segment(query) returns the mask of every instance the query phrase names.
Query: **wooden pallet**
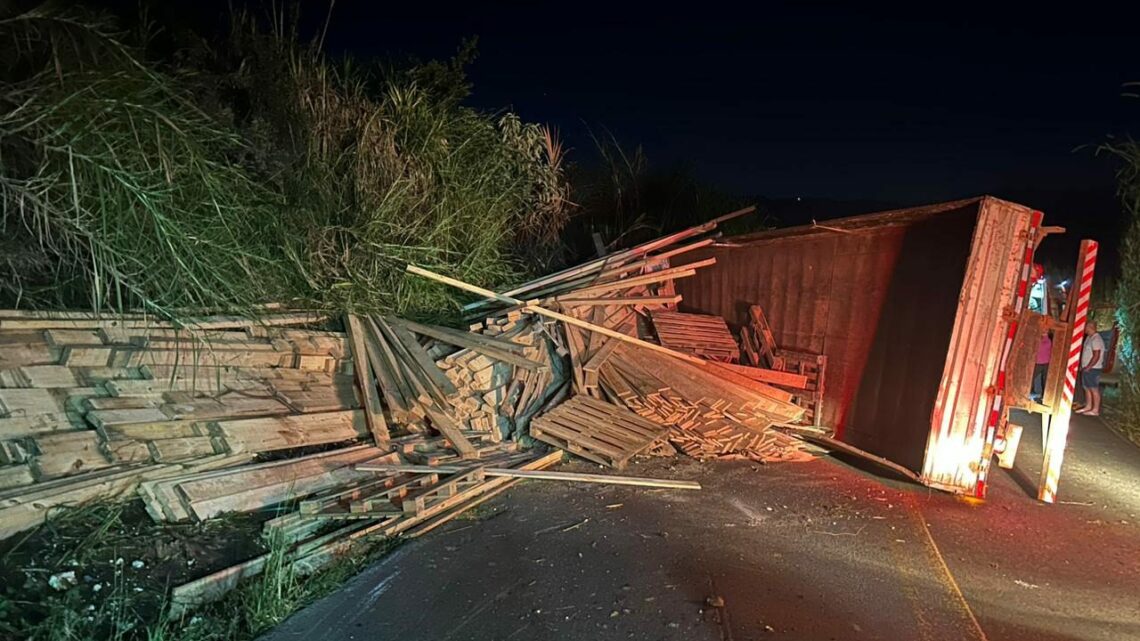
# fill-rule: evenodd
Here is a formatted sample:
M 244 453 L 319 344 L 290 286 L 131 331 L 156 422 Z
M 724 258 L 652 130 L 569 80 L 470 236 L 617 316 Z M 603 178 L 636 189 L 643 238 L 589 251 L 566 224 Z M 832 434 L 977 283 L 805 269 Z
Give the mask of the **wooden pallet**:
M 645 419 L 624 408 L 585 396 L 576 396 L 532 421 L 530 427 L 531 435 L 538 439 L 598 463 L 619 469 L 624 468 L 632 457 L 647 450 L 667 436 L 669 429 Z
M 746 351 L 754 350 L 751 355 L 753 359 L 752 364 L 778 370 L 783 370 L 783 361 L 777 353 L 778 349 L 772 331 L 760 305 L 752 305 L 749 310 L 750 325 L 742 330 L 742 340 L 747 343 Z
M 653 326 L 660 344 L 674 350 L 691 353 L 712 360 L 735 363 L 740 361 L 740 350 L 724 319 L 718 316 L 664 311 L 652 313 Z
M 817 426 L 821 426 L 821 411 L 825 387 L 827 356 L 789 350 L 777 350 L 776 355 L 781 365 L 780 371 L 796 374 L 805 377 L 806 383 L 801 387 L 795 388 L 788 386 L 782 387 L 794 393 L 794 402 L 806 410 L 802 423 Z

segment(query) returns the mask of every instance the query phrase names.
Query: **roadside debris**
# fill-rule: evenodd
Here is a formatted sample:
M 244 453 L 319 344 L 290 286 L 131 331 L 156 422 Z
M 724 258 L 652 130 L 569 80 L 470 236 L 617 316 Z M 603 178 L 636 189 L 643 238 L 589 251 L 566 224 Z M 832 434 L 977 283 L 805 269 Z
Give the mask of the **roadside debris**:
M 49 579 L 48 583 L 51 588 L 57 591 L 65 591 L 79 584 L 74 571 L 68 571 L 52 575 Z
M 718 222 L 749 212 L 743 211 L 538 279 L 500 294 L 413 266 L 409 271 L 483 296 L 463 310 L 474 321 L 467 332 L 389 316 L 347 316 L 344 332 L 309 329 L 331 320 L 318 313 L 277 313 L 254 320 L 209 315 L 176 325 L 139 314 L 100 318 L 87 313 L 0 312 L 0 539 L 35 526 L 54 508 L 137 494 L 155 522 L 203 522 L 231 513 L 276 510 L 279 515 L 264 522 L 265 537 L 288 545 L 289 560 L 302 572 L 313 572 L 366 536 L 420 536 L 527 478 L 699 490 L 690 481 L 545 471 L 567 453 L 619 470 L 639 455 L 784 461 L 809 457 L 802 440 L 775 428 L 814 420 L 822 393 L 826 358 L 778 349 L 758 306 L 737 340 L 723 319 L 679 312 L 673 282 L 715 262 L 712 258 L 672 267 L 669 261 L 712 242 L 712 237 L 680 244 L 713 231 Z M 267 554 L 174 588 L 173 604 L 182 609 L 214 599 L 267 564 Z M 68 585 L 67 573 L 53 577 L 52 587 Z M 534 439 L 554 447 L 554 452 L 532 447 Z

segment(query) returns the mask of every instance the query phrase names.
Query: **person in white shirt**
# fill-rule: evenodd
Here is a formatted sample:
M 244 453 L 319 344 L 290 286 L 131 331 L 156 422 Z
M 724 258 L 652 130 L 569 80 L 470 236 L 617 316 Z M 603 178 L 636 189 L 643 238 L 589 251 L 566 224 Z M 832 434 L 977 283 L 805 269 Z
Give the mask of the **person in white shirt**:
M 1081 383 L 1086 395 L 1087 405 L 1077 410 L 1077 413 L 1092 416 L 1098 416 L 1100 411 L 1101 395 L 1099 387 L 1101 372 L 1105 362 L 1105 344 L 1102 337 L 1097 333 L 1095 325 L 1091 322 L 1085 324 L 1085 338 L 1082 351 L 1081 362 Z

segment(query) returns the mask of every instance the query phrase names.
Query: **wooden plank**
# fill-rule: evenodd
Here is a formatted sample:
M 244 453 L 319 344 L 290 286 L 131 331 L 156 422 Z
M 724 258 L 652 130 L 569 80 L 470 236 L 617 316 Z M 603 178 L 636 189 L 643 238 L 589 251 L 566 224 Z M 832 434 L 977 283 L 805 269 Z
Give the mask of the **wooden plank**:
M 63 347 L 73 345 L 97 346 L 105 344 L 98 332 L 94 330 L 69 330 L 51 329 L 44 332 L 46 342 L 53 347 Z
M 475 497 L 433 517 L 411 529 L 405 531 L 404 536 L 411 538 L 416 538 L 455 518 L 461 514 L 477 506 L 519 483 L 523 479 L 503 477 L 497 477 L 489 480 L 483 485 L 484 489 L 479 496 Z M 513 469 L 518 470 L 541 470 L 559 462 L 562 457 L 562 452 L 556 450 L 541 457 L 531 459 Z
M 65 409 L 62 402 L 53 395 L 50 390 L 42 389 L 0 389 L 0 412 L 13 417 L 26 417 L 41 414 L 64 414 Z
M 776 354 L 778 348 L 772 331 L 760 305 L 753 305 L 748 309 L 751 323 L 760 353 L 767 365 L 773 369 L 783 369 L 783 359 Z
M 719 375 L 723 372 L 711 373 L 705 368 L 692 367 L 687 363 L 677 363 L 675 359 L 666 359 L 656 354 L 624 348 L 619 349 L 616 355 L 627 361 L 635 362 L 638 367 L 663 382 L 683 397 L 695 401 L 703 398 L 712 399 L 722 399 L 738 407 L 755 406 L 757 410 L 778 418 L 782 421 L 797 421 L 805 411 L 796 405 L 761 394 L 749 387 L 740 385 Z
M 77 428 L 62 410 L 57 413 L 48 413 L 0 418 L 0 439 L 16 438 L 58 431 L 73 430 Z
M 710 363 L 711 370 L 726 370 L 762 383 L 800 389 L 806 389 L 808 385 L 808 379 L 806 375 L 729 363 Z
M 413 402 L 410 391 L 398 378 L 398 371 L 387 361 L 378 341 L 380 340 L 370 323 L 361 322 L 365 345 L 372 371 L 379 382 L 380 390 L 389 410 L 398 421 L 406 420 L 408 413 L 412 410 Z
M 313 445 L 346 441 L 368 436 L 366 418 L 362 409 L 321 413 L 208 422 L 210 433 L 223 438 L 232 452 L 264 452 Z
M 125 424 L 110 426 L 99 430 L 100 435 L 106 439 L 121 439 L 156 440 L 210 435 L 206 423 L 190 420 L 169 420 L 160 422 L 133 424 Z
M 210 456 L 223 453 L 214 438 L 207 436 L 177 438 L 148 441 L 147 446 L 154 461 L 159 462 L 171 462 L 182 461 Z
M 349 347 L 352 357 L 356 384 L 362 395 L 367 424 L 375 442 L 379 445 L 386 443 L 390 438 L 389 426 L 384 418 L 376 383 L 370 365 L 365 344 L 364 329 L 358 317 L 350 313 L 345 320 Z
M 65 349 L 50 346 L 45 343 L 30 343 L 14 343 L 0 344 L 0 367 L 7 368 L 36 365 L 58 364 Z
M 199 520 L 206 520 L 223 513 L 249 511 L 275 505 L 292 498 L 300 498 L 347 482 L 367 478 L 364 474 L 354 471 L 352 465 L 385 454 L 376 448 L 364 446 L 343 449 L 311 456 L 265 464 L 251 465 L 178 482 L 177 487 L 194 517 Z
M 29 485 L 35 482 L 29 463 L 5 465 L 0 466 L 0 490 L 4 490 Z
M 712 375 L 759 395 L 786 404 L 792 404 L 794 395 L 789 392 L 740 374 L 726 368 L 715 368 L 721 363 L 710 363 L 709 370 Z
M 7 330 L 36 329 L 99 329 L 103 327 L 137 329 L 177 329 L 182 327 L 200 330 L 213 330 L 282 325 L 315 324 L 326 320 L 328 315 L 318 312 L 301 312 L 263 315 L 253 319 L 236 316 L 216 316 L 186 319 L 178 324 L 151 316 L 136 314 L 109 314 L 99 315 L 88 312 L 69 312 L 65 311 L 33 312 L 18 310 L 0 311 L 0 329 Z
M 93 426 L 100 429 L 105 429 L 110 426 L 135 423 L 149 423 L 169 421 L 173 418 L 157 408 L 138 408 L 136 409 L 94 410 L 88 412 L 85 418 Z
M 70 442 L 50 443 L 45 442 L 46 437 L 36 438 L 36 448 L 41 451 L 32 458 L 32 469 L 37 479 L 49 479 L 80 474 L 109 467 L 113 464 L 101 449 L 98 435 L 92 431 L 81 431 L 73 433 L 60 433 L 68 436 L 75 435 L 78 439 Z
M 638 339 L 602 326 L 597 326 L 582 320 L 543 308 L 529 303 L 524 310 L 545 316 L 587 329 L 651 351 L 667 355 L 673 358 L 701 366 L 707 362 L 702 359 L 675 351 L 661 346 Z
M 519 355 L 515 352 L 525 351 L 525 346 L 505 341 L 490 342 L 491 338 L 483 335 L 463 332 L 439 327 L 425 325 L 411 321 L 400 319 L 400 324 L 415 333 L 423 335 L 484 354 L 493 358 L 524 369 L 541 370 L 548 368 L 545 364 L 530 360 Z M 509 350 L 500 347 L 498 343 L 508 343 L 513 347 Z
M 567 307 L 596 306 L 623 305 L 636 305 L 655 306 L 677 304 L 682 301 L 682 295 L 672 296 L 633 296 L 606 298 L 559 298 L 558 302 Z
M 447 438 L 462 458 L 479 458 L 479 452 L 462 433 L 458 425 L 444 411 L 434 408 L 428 408 L 428 415 L 432 422 L 432 426 Z
M 483 468 L 483 473 L 490 477 L 522 478 L 527 479 L 563 481 L 600 484 L 624 485 L 675 489 L 702 490 L 700 483 L 693 481 L 612 475 L 565 472 L 549 471 L 531 471 L 509 468 Z M 365 463 L 356 465 L 357 470 L 384 472 L 403 474 L 410 473 L 460 473 L 469 468 L 453 465 L 428 466 L 400 464 Z
M 578 330 L 570 326 L 564 326 L 563 329 L 566 339 L 566 346 L 569 352 L 569 359 L 571 370 L 573 385 L 573 391 L 578 394 L 584 393 L 584 375 L 582 367 L 584 357 L 583 355 L 584 349 L 582 337 Z
M 383 318 L 378 317 L 369 319 L 374 326 L 382 333 L 385 343 L 390 349 L 393 361 L 398 370 L 400 376 L 404 379 L 420 401 L 425 404 L 434 404 L 445 408 L 448 404 L 448 400 L 425 370 L 421 368 L 399 339 L 395 335 L 392 329 Z M 442 377 L 447 378 L 432 362 L 432 366 Z
M 101 445 L 104 452 L 113 464 L 144 463 L 150 463 L 154 461 L 153 455 L 146 442 L 128 438 L 117 438 L 108 439 L 100 433 L 104 439 Z
M 632 457 L 648 448 L 668 433 L 668 428 L 635 415 L 627 409 L 583 396 L 577 396 L 532 420 L 530 427 L 532 436 L 590 459 L 601 461 L 605 464 L 621 468 Z
M 539 287 L 571 278 L 578 275 L 599 271 L 605 267 L 627 262 L 676 243 L 714 230 L 718 224 L 755 211 L 756 207 L 751 206 L 718 217 L 703 224 L 673 233 L 579 266 L 568 268 L 554 274 L 532 281 L 506 292 L 506 296 L 528 295 Z M 489 301 L 482 300 L 464 306 L 463 311 L 469 311 L 486 306 Z
M 390 319 L 386 326 L 391 329 L 393 335 L 404 350 L 424 372 L 430 378 L 432 383 L 441 391 L 444 397 L 450 399 L 459 396 L 459 391 L 427 353 L 410 331 Z
M 696 274 L 696 269 L 685 267 L 670 268 L 638 276 L 580 288 L 554 298 L 558 303 L 565 299 L 575 299 L 595 297 L 611 292 L 639 286 L 653 284 L 665 281 L 691 277 Z
M 57 365 L 40 365 L 36 366 L 24 366 L 19 369 L 20 374 L 28 383 L 28 387 L 35 388 L 72 388 L 80 386 L 73 372 L 69 367 Z

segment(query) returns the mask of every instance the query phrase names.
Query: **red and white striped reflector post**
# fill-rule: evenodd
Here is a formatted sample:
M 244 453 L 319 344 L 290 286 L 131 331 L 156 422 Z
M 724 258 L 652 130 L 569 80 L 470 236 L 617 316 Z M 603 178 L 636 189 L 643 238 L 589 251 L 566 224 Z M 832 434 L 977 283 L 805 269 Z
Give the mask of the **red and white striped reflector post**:
M 1072 411 L 1072 404 L 1082 352 L 1086 324 L 1090 302 L 1092 284 L 1099 243 L 1091 240 L 1082 240 L 1078 264 L 1078 274 L 1069 298 L 1069 319 L 1072 324 L 1064 382 L 1061 396 L 1049 426 L 1044 455 L 1044 462 L 1038 489 L 1038 500 L 1052 504 L 1056 499 L 1057 489 Z

